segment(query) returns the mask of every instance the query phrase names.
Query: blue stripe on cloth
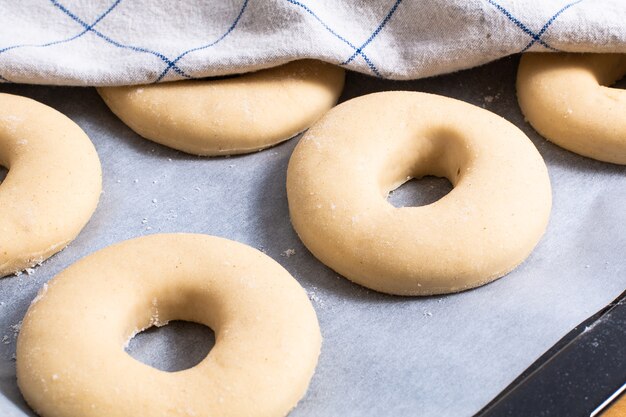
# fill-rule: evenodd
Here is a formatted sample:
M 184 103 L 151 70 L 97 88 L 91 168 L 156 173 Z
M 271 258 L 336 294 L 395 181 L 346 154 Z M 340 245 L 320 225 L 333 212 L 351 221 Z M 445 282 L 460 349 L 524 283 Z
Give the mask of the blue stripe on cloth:
M 138 52 L 151 54 L 159 58 L 169 65 L 172 61 L 162 53 L 145 48 L 131 45 L 126 45 L 119 42 L 100 32 L 89 25 L 56 0 L 50 0 L 52 4 L 73 20 L 83 26 L 86 30 L 91 32 L 100 38 L 113 45 L 119 48 L 128 49 Z M 192 78 L 173 63 L 171 68 L 180 75 L 186 78 Z
M 285 0 L 288 2 L 303 9 L 320 23 L 327 31 L 350 47 L 355 51 L 359 50 L 354 44 L 349 41 L 344 37 L 340 35 L 335 31 L 327 24 L 314 12 L 306 5 L 296 0 Z M 361 56 L 364 60 L 372 72 L 378 77 L 382 77 L 380 73 L 376 67 L 362 50 L 356 53 Z
M 108 9 L 95 20 L 92 24 L 88 25 L 88 29 L 85 29 L 81 32 L 71 37 L 64 39 L 45 43 L 41 44 L 20 44 L 2 48 L 0 50 L 0 54 L 15 49 L 27 47 L 46 47 L 50 46 L 69 42 L 79 38 L 89 31 L 92 28 L 96 25 L 114 9 L 122 0 L 116 0 Z
M 243 4 L 238 14 L 233 22 L 224 34 L 214 41 L 208 44 L 198 47 L 186 50 L 178 56 L 168 65 L 154 82 L 155 83 L 159 82 L 178 61 L 188 54 L 192 52 L 209 48 L 219 43 L 234 30 L 241 18 L 248 4 L 249 0 L 244 0 Z
M 394 4 L 390 10 L 382 21 L 376 29 L 364 43 L 345 61 L 340 65 L 346 65 L 350 63 L 368 44 L 372 42 L 372 41 L 382 30 L 391 18 L 397 9 L 402 0 L 396 0 Z
M 69 42 L 79 38 L 89 31 L 89 29 L 84 29 L 83 31 L 71 37 L 60 40 L 45 43 L 41 44 L 21 44 L 0 48 L 0 54 L 11 50 L 29 47 L 35 47 L 35 48 L 52 46 Z M 113 4 L 92 23 L 87 27 L 92 28 L 96 25 L 110 13 L 122 0 L 116 0 Z M 6 82 L 11 82 L 5 78 L 0 75 L 0 80 L 4 80 Z
M 571 7 L 583 1 L 584 0 L 578 0 L 568 4 L 563 7 L 555 14 L 550 18 L 537 34 L 538 37 L 541 38 L 556 19 L 565 11 Z M 534 39 L 528 43 L 528 45 L 520 52 L 525 52 L 538 41 Z
M 558 52 L 558 50 L 552 47 L 542 40 L 540 36 L 539 36 L 531 30 L 519 20 L 512 15 L 509 11 L 502 6 L 497 3 L 493 0 L 485 0 L 489 3 L 502 13 L 512 22 L 525 33 L 531 37 L 534 41 L 539 43 L 548 49 Z

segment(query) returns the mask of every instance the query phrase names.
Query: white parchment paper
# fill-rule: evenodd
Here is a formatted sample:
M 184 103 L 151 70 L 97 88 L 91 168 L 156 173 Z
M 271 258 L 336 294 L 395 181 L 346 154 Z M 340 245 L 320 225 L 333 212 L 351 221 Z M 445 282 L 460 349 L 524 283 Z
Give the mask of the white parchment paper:
M 431 79 L 407 82 L 384 81 L 349 73 L 342 100 L 375 91 L 398 89 L 434 92 L 464 100 L 501 114 L 529 135 L 547 162 L 553 189 L 553 209 L 548 231 L 528 260 L 506 277 L 478 289 L 446 297 L 404 298 L 382 295 L 348 282 L 313 258 L 303 246 L 290 225 L 285 188 L 286 165 L 298 138 L 262 152 L 231 158 L 196 158 L 152 143 L 137 136 L 109 111 L 93 89 L 3 85 L 0 91 L 28 96 L 54 107 L 76 121 L 91 137 L 100 155 L 104 176 L 104 192 L 94 217 L 76 240 L 65 250 L 28 274 L 0 279 L 0 415 L 17 416 L 32 415 L 17 390 L 13 357 L 19 324 L 29 304 L 42 284 L 79 258 L 120 240 L 157 232 L 194 232 L 224 236 L 261 249 L 281 263 L 307 290 L 318 315 L 324 339 L 320 361 L 307 394 L 290 416 L 472 416 L 569 330 L 619 295 L 626 286 L 626 167 L 597 162 L 565 151 L 540 138 L 524 121 L 516 102 L 514 86 L 517 56 L 475 69 Z M 212 343 L 204 332 L 176 330 L 158 333 L 151 344 L 138 341 L 135 355 L 149 362 L 169 361 L 174 368 L 198 352 L 197 343 Z M 441 180 L 396 191 L 395 201 L 415 201 L 414 193 L 420 191 L 426 199 L 446 189 Z M 180 351 L 160 356 L 174 342 Z

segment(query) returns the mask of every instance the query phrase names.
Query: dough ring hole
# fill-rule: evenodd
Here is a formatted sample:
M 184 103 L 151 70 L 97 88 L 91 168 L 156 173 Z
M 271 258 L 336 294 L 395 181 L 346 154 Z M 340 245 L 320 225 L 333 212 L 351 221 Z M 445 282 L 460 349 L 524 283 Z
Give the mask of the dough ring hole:
M 397 154 L 386 162 L 387 168 L 380 181 L 381 191 L 388 203 L 397 208 L 426 206 L 437 202 L 452 191 L 462 174 L 462 166 L 467 165 L 467 156 L 461 143 L 462 139 L 456 131 L 446 128 L 439 128 L 431 131 L 428 139 L 424 140 L 425 145 L 407 152 L 405 157 L 401 158 Z
M 1 165 L 0 166 L 0 184 L 2 184 L 2 183 L 5 179 L 8 174 L 8 169 Z
M 194 367 L 205 359 L 215 344 L 215 334 L 211 328 L 202 324 L 186 321 L 176 320 L 159 327 L 154 325 L 138 333 L 129 340 L 125 350 L 129 355 L 140 362 L 162 371 L 173 372 L 180 371 Z
M 431 204 L 439 200 L 449 193 L 454 188 L 447 178 L 427 175 L 420 178 L 411 178 L 398 187 L 390 192 L 387 198 L 388 202 L 397 208 L 406 207 L 417 207 Z M 457 174 L 460 175 L 460 167 Z

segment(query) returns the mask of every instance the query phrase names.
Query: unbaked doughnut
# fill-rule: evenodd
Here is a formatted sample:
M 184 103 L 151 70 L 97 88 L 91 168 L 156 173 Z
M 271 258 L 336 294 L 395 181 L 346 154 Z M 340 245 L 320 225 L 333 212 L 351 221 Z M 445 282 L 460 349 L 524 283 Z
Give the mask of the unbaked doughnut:
M 98 91 L 110 109 L 132 129 L 140 135 L 155 142 L 189 153 L 199 155 L 223 155 L 247 153 L 269 147 L 290 138 L 309 127 L 336 103 L 344 84 L 344 69 L 318 61 L 304 60 L 227 79 L 209 80 L 191 80 L 149 85 L 99 88 Z
M 317 362 L 321 344 L 321 336 L 315 312 L 303 288 L 280 265 L 264 254 L 243 244 L 211 236 L 187 234 L 168 234 L 143 237 L 123 242 L 101 250 L 81 260 L 58 275 L 40 293 L 31 305 L 23 321 L 17 344 L 17 375 L 19 387 L 29 405 L 42 417 L 217 416 L 285 416 L 304 394 Z M 124 347 L 135 334 L 148 327 L 165 325 L 169 320 L 183 320 L 200 323 L 213 328 L 217 341 L 205 359 L 192 368 L 176 372 L 161 371 L 137 361 L 124 351 Z
M 518 99 L 521 109 L 529 123 L 544 137 L 562 147 L 578 154 L 599 160 L 619 164 L 626 164 L 626 91 L 607 87 L 626 75 L 626 54 L 599 54 L 529 53 L 522 56 L 519 66 L 517 81 L 517 89 Z
M 493 113 L 454 99 L 423 93 L 398 91 L 366 95 L 339 105 L 308 130 L 294 151 L 288 166 L 287 191 L 292 224 L 305 245 L 321 261 L 350 280 L 375 290 L 398 295 L 425 295 L 455 292 L 482 285 L 511 271 L 529 255 L 546 228 L 551 207 L 551 188 L 545 164 L 530 140 L 515 126 Z M 408 180 L 426 175 L 447 177 L 454 187 L 451 192 L 439 200 L 426 206 L 395 208 L 385 199 L 389 192 Z
M 88 221 L 96 208 L 101 191 L 101 169 L 98 156 L 89 138 L 75 123 L 54 109 L 28 98 L 7 94 L 0 94 L 0 164 L 9 170 L 5 179 L 0 185 L 0 277 L 23 270 L 41 262 L 68 245 L 73 240 Z

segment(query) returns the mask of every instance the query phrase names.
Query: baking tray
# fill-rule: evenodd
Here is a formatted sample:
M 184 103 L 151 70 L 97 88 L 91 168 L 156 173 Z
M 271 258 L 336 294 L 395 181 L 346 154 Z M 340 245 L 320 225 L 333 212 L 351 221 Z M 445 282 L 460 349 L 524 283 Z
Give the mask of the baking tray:
M 299 137 L 259 153 L 229 158 L 200 158 L 184 154 L 139 138 L 110 112 L 92 88 L 0 85 L 0 91 L 32 97 L 59 110 L 79 124 L 93 140 L 103 164 L 103 193 L 96 213 L 76 241 L 29 274 L 0 279 L 0 405 L 0 415 L 19 416 L 32 415 L 15 386 L 14 341 L 26 309 L 42 284 L 78 259 L 117 241 L 153 233 L 192 232 L 222 236 L 257 247 L 282 264 L 306 289 L 318 315 L 324 340 L 319 363 L 306 396 L 289 416 L 471 416 L 483 408 L 574 327 L 606 306 L 626 288 L 626 167 L 599 162 L 570 153 L 544 140 L 525 122 L 515 99 L 515 79 L 518 57 L 514 56 L 474 69 L 438 77 L 414 81 L 387 81 L 349 72 L 341 101 L 375 91 L 392 90 L 424 91 L 454 97 L 485 108 L 506 118 L 528 134 L 546 161 L 553 189 L 553 209 L 547 232 L 527 261 L 507 276 L 478 289 L 448 296 L 404 298 L 379 294 L 349 282 L 321 264 L 305 249 L 290 225 L 285 187 L 286 166 Z M 197 325 L 176 324 L 143 334 L 131 343 L 132 355 L 141 360 L 173 371 L 200 361 L 212 343 L 211 332 Z M 394 204 L 414 204 L 435 199 L 447 191 L 446 181 L 431 179 L 402 186 L 393 195 Z

